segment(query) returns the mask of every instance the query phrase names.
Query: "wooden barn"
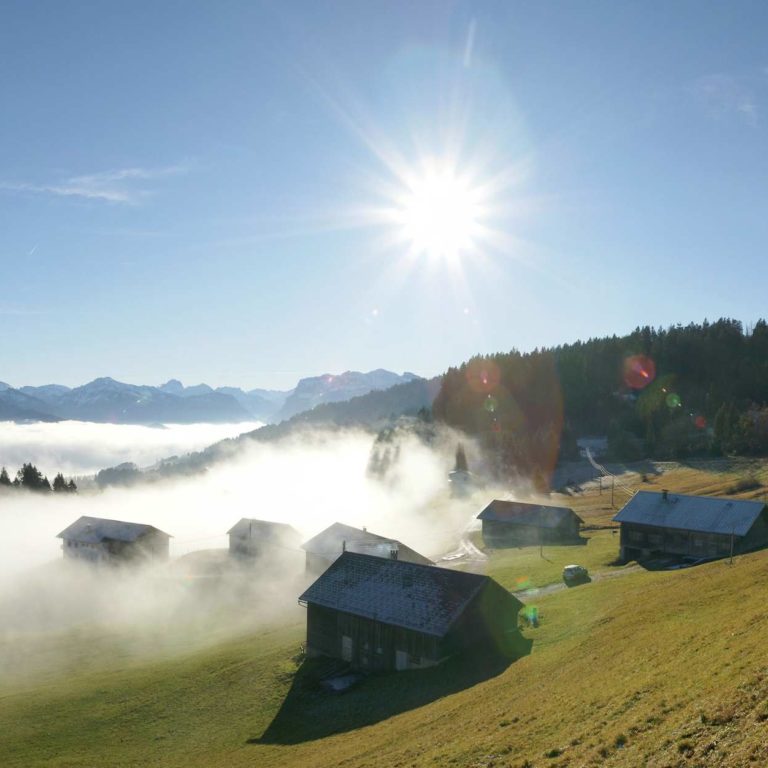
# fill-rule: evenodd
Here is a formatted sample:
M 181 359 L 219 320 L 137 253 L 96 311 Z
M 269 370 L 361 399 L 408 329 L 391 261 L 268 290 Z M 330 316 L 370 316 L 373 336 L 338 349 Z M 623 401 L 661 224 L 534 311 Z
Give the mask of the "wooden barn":
M 346 551 L 299 597 L 299 602 L 307 607 L 307 655 L 327 656 L 348 662 L 353 668 L 374 671 L 416 669 L 435 665 L 455 654 L 474 647 L 481 648 L 490 643 L 496 648 L 519 647 L 518 613 L 523 604 L 488 576 L 354 553 Z
M 707 558 L 723 557 L 768 546 L 768 511 L 764 502 L 756 500 L 747 500 L 675 494 L 667 492 L 638 491 L 613 518 L 620 526 L 620 555 L 623 560 L 639 559 L 660 555 L 689 556 Z
M 116 563 L 139 562 L 151 560 L 167 560 L 169 555 L 169 535 L 150 525 L 83 516 L 57 535 L 63 540 L 62 548 L 65 559 L 79 560 L 95 563 Z
M 568 544 L 580 542 L 580 527 L 583 523 L 582 519 L 569 508 L 514 501 L 494 500 L 477 516 L 482 522 L 483 539 L 486 545 L 495 547 L 532 545 L 539 544 Z
M 335 523 L 300 546 L 306 551 L 306 570 L 311 573 L 319 574 L 326 570 L 344 551 L 373 555 L 382 558 L 394 559 L 428 565 L 432 565 L 432 561 L 397 540 L 371 533 L 364 529 L 359 529 L 339 523 Z
M 301 541 L 301 536 L 294 528 L 286 524 L 247 518 L 243 518 L 228 531 L 229 541 L 229 552 L 231 556 L 243 560 L 255 560 L 263 558 L 267 555 L 299 549 Z

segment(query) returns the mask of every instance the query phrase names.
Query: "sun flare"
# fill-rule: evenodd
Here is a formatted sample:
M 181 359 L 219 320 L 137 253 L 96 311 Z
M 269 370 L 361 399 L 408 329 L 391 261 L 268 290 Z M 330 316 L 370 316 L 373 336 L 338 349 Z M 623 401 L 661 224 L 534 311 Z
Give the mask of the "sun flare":
M 437 258 L 454 259 L 464 252 L 472 250 L 477 244 L 483 230 L 482 222 L 485 214 L 480 193 L 467 179 L 460 176 L 452 168 L 431 167 L 405 181 L 405 188 L 398 200 L 396 219 L 402 239 L 417 253 Z

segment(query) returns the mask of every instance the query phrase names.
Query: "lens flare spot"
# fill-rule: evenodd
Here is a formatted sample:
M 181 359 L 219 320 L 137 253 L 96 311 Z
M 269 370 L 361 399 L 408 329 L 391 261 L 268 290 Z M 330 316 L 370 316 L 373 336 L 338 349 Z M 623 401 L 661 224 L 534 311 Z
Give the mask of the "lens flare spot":
M 646 387 L 655 379 L 656 371 L 655 364 L 652 359 L 644 355 L 634 355 L 625 359 L 623 369 L 623 375 L 625 384 L 630 388 L 638 390 Z
M 496 398 L 489 394 L 488 394 L 484 402 L 484 406 L 485 410 L 491 413 L 495 412 L 497 408 L 498 404 Z
M 528 623 L 534 627 L 538 626 L 539 622 L 539 611 L 537 606 L 528 604 L 523 610 L 523 614 Z
M 476 392 L 486 394 L 491 392 L 498 386 L 501 376 L 498 366 L 492 360 L 476 360 L 469 363 L 466 373 L 466 378 L 471 389 Z
M 674 393 L 669 393 L 666 398 L 666 402 L 667 406 L 671 409 L 676 408 L 681 406 L 681 399 L 678 394 Z
M 529 589 L 531 585 L 531 581 L 529 576 L 518 576 L 515 581 L 515 591 Z
M 695 416 L 694 422 L 695 426 L 699 429 L 705 429 L 707 425 L 707 421 L 705 417 L 701 415 Z

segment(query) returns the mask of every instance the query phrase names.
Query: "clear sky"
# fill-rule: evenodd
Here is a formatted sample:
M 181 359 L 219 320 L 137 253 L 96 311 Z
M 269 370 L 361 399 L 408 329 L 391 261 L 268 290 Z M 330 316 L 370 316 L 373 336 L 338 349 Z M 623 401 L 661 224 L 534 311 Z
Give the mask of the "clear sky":
M 729 316 L 749 322 L 767 314 L 768 266 L 768 4 L 762 2 L 384 2 L 171 2 L 4 1 L 0 11 L 0 377 L 14 385 L 55 382 L 76 385 L 103 374 L 134 383 L 157 384 L 171 377 L 217 385 L 288 388 L 301 376 L 380 367 L 432 375 L 477 353 L 521 349 L 658 325 Z

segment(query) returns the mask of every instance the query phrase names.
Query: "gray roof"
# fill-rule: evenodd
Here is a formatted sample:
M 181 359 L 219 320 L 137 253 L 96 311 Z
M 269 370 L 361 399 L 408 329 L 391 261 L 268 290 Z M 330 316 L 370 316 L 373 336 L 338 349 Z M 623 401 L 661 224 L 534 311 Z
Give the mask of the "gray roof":
M 685 495 L 668 493 L 666 499 L 662 492 L 638 491 L 615 516 L 613 520 L 622 523 L 630 523 L 667 528 L 742 536 L 746 535 L 766 505 L 761 501 Z
M 514 501 L 494 500 L 477 516 L 478 519 L 508 523 L 512 525 L 523 525 L 544 528 L 557 528 L 566 521 L 575 519 L 580 523 L 584 521 L 569 508 Z
M 400 560 L 431 565 L 432 561 L 395 539 L 385 537 L 340 523 L 335 523 L 301 545 L 307 552 L 333 560 L 344 551 L 348 551 L 388 558 L 392 549 L 396 549 Z
M 60 538 L 85 543 L 98 543 L 105 540 L 132 542 L 149 533 L 158 533 L 170 538 L 169 535 L 150 525 L 84 516 L 82 516 L 56 536 Z
M 313 604 L 439 637 L 443 637 L 479 592 L 492 581 L 489 577 L 471 573 L 348 552 L 344 552 L 301 596 L 299 601 Z
M 227 533 L 229 535 L 243 535 L 247 534 L 252 538 L 284 540 L 293 540 L 298 544 L 300 534 L 289 524 L 245 518 L 241 518 Z

